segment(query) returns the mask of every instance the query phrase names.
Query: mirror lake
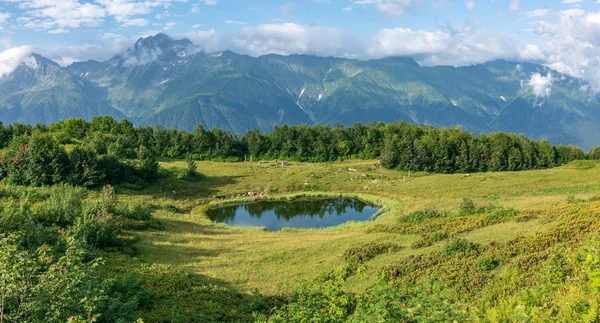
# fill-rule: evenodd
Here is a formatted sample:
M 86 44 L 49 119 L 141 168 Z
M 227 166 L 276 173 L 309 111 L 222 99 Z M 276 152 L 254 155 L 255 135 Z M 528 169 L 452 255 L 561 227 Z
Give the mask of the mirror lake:
M 365 221 L 370 219 L 380 208 L 360 200 L 352 198 L 339 198 L 335 199 L 301 199 L 290 201 L 264 201 L 221 207 L 210 209 L 205 213 L 213 222 L 239 226 L 249 226 L 264 227 L 271 231 L 277 231 L 286 228 L 304 229 L 309 228 L 321 228 L 335 226 L 351 221 Z

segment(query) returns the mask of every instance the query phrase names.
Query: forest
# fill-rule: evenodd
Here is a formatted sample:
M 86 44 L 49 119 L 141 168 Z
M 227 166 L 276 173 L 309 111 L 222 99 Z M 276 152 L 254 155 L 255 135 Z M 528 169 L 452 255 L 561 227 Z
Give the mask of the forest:
M 485 321 L 489 322 L 596 321 L 599 317 L 600 243 L 598 239 L 598 185 L 592 182 L 600 152 L 597 146 L 587 154 L 577 147 L 558 145 L 506 133 L 473 135 L 458 128 L 439 129 L 406 123 L 276 127 L 270 134 L 252 131 L 243 136 L 199 126 L 192 133 L 158 127 L 134 127 L 130 121 L 97 116 L 90 121 L 70 119 L 47 126 L 14 124 L 0 127 L 0 322 L 368 322 Z M 379 219 L 330 231 L 307 231 L 323 240 L 325 252 L 311 244 L 304 259 L 293 258 L 302 243 L 316 243 L 291 230 L 278 233 L 219 226 L 209 222 L 200 211 L 208 202 L 247 193 L 249 187 L 261 188 L 273 195 L 335 190 L 338 194 L 364 192 L 387 210 Z M 196 237 L 215 239 L 222 234 L 238 246 L 264 240 L 269 256 L 259 261 L 234 260 L 267 278 L 273 267 L 285 272 L 280 259 L 288 259 L 287 271 L 299 270 L 317 255 L 326 259 L 319 275 L 274 293 L 240 287 L 224 276 L 225 283 L 201 271 L 188 270 L 172 261 L 151 261 L 157 257 L 173 257 L 177 252 L 154 249 Z M 512 224 L 530 229 L 527 236 L 513 236 L 499 227 Z M 293 160 L 291 167 L 255 166 L 259 160 Z M 419 189 L 424 190 L 409 203 L 403 199 Z M 203 254 L 188 244 L 182 253 Z M 362 276 L 371 278 L 365 288 L 358 288 Z M 352 240 L 335 240 L 340 232 L 352 236 Z M 151 239 L 165 239 L 171 234 L 177 237 L 165 244 Z M 237 182 L 223 177 L 238 171 Z M 290 244 L 272 242 L 268 239 L 290 239 Z M 526 203 L 540 206 L 534 210 L 519 206 Z M 561 180 L 543 180 L 556 172 Z M 417 173 L 407 183 L 405 175 L 408 171 Z M 471 176 L 434 174 L 476 173 Z M 580 182 L 567 186 L 568 177 Z M 478 184 L 483 195 L 471 190 Z M 496 171 L 522 171 L 510 175 Z M 299 187 L 296 183 L 305 177 L 307 182 Z M 414 202 L 431 199 L 428 205 Z
M 318 162 L 329 162 L 347 159 L 379 159 L 382 166 L 391 169 L 440 173 L 457 173 L 530 170 L 564 165 L 576 159 L 600 159 L 600 147 L 596 147 L 587 155 L 577 147 L 564 145 L 552 146 L 547 140 L 537 141 L 509 133 L 498 133 L 474 135 L 459 128 L 440 129 L 401 122 L 392 124 L 374 123 L 362 125 L 358 123 L 350 127 L 340 126 L 277 126 L 272 133 L 262 134 L 258 130 L 250 131 L 242 137 L 215 128 L 208 131 L 199 125 L 192 133 L 159 127 L 134 127 L 130 121 L 124 119 L 118 122 L 111 117 L 94 117 L 90 122 L 80 119 L 70 119 L 47 126 L 40 124 L 34 126 L 19 124 L 5 126 L 0 124 L 0 177 L 13 184 L 38 186 L 65 183 L 78 186 L 91 187 L 109 183 L 149 183 L 156 179 L 158 169 L 157 158 L 187 158 L 195 160 L 231 161 L 273 159 Z

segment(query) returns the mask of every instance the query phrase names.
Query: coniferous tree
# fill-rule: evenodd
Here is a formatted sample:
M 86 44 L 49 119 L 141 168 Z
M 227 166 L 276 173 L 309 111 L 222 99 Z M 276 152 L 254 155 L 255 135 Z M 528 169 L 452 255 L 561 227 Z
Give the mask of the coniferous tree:
M 137 169 L 139 177 L 143 180 L 147 182 L 152 182 L 157 179 L 159 166 L 158 162 L 153 152 L 149 149 L 144 146 L 140 146 L 138 153 L 138 165 Z

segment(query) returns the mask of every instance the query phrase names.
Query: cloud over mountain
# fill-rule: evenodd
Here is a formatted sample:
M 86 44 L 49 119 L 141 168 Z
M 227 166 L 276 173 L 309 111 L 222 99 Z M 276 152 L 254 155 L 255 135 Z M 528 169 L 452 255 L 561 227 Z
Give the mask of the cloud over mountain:
M 31 56 L 33 50 L 31 46 L 21 46 L 8 49 L 0 53 L 0 78 L 6 75 L 11 73 L 22 63 L 29 65 L 35 65 L 35 60 Z

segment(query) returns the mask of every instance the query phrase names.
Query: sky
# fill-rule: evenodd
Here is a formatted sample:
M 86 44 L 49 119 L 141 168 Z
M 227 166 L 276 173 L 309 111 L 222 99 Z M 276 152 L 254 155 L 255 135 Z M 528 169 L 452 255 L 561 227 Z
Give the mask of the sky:
M 241 54 L 256 56 L 272 53 L 285 55 L 302 54 L 368 59 L 390 56 L 411 56 L 423 65 L 441 65 L 464 66 L 496 59 L 539 62 L 556 70 L 588 81 L 594 90 L 600 91 L 600 0 L 368 0 L 77 0 L 0 0 L 0 76 L 26 60 L 32 52 L 37 52 L 63 65 L 89 59 L 106 60 L 130 47 L 137 39 L 162 32 L 176 38 L 188 37 L 200 49 L 210 52 L 228 49 Z

